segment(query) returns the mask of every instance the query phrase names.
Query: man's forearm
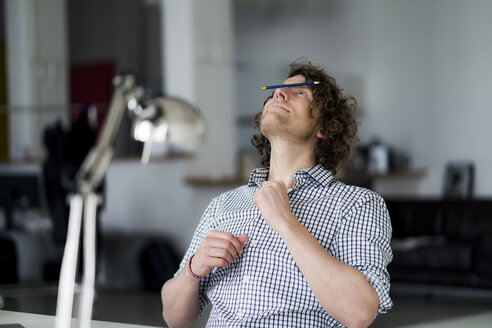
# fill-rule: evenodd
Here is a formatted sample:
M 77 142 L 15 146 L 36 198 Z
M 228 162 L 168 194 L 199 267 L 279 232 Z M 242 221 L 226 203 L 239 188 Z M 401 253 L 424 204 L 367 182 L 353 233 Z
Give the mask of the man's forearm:
M 375 317 L 379 303 L 379 299 L 375 291 L 363 275 L 353 267 L 341 262 L 329 254 L 308 231 L 297 221 L 279 232 L 290 251 L 307 282 L 323 308 L 337 320 L 349 327 L 367 327 Z
M 192 278 L 184 268 L 179 275 L 167 281 L 162 288 L 161 295 L 163 306 L 163 317 L 169 327 L 173 328 L 190 326 L 198 317 L 199 313 L 199 281 Z

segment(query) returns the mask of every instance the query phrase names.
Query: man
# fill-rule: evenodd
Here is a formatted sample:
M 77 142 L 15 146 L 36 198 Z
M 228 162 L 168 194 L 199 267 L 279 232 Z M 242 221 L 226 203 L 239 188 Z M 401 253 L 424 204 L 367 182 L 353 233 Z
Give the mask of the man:
M 166 282 L 162 288 L 163 316 L 170 327 L 185 327 L 193 323 L 209 302 L 213 305 L 207 327 L 368 327 L 377 314 L 386 312 L 393 305 L 389 296 L 389 278 L 386 268 L 392 257 L 390 246 L 391 226 L 385 204 L 381 197 L 369 190 L 335 181 L 333 176 L 341 162 L 348 154 L 355 139 L 357 127 L 352 115 L 355 104 L 353 97 L 344 97 L 332 78 L 326 75 L 322 69 L 308 62 L 292 63 L 287 84 L 317 81 L 316 85 L 277 88 L 254 120 L 261 133 L 252 138 L 266 168 L 254 170 L 247 185 L 225 193 L 215 198 L 204 213 L 188 250 L 175 277 Z

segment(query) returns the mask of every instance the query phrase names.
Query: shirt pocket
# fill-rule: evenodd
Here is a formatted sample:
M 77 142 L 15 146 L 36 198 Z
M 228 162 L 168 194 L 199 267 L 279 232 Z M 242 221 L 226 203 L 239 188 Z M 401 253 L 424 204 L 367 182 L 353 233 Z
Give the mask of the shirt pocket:
M 216 230 L 221 231 L 228 232 L 236 236 L 245 233 L 249 234 L 251 231 L 251 226 L 255 220 L 259 218 L 260 214 L 257 208 L 253 204 L 253 207 L 240 209 L 234 211 L 222 212 L 215 216 L 210 225 L 211 230 Z

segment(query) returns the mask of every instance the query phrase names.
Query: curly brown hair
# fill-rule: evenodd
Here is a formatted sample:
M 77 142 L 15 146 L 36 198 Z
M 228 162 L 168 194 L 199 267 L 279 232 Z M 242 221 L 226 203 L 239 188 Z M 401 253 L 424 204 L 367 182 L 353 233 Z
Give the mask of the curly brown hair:
M 335 79 L 327 75 L 322 68 L 305 59 L 301 61 L 297 60 L 290 64 L 290 70 L 287 77 L 292 77 L 298 75 L 304 76 L 307 82 L 316 81 L 321 83 L 311 87 L 313 94 L 313 100 L 309 109 L 312 118 L 315 112 L 318 119 L 318 126 L 323 137 L 318 139 L 315 147 L 314 154 L 315 162 L 321 165 L 335 174 L 342 162 L 348 158 L 357 139 L 357 124 L 353 116 L 353 113 L 357 107 L 357 102 L 354 97 L 342 94 L 342 89 L 337 86 Z M 262 112 L 258 112 L 255 116 L 252 126 L 258 130 L 258 134 L 253 135 L 251 142 L 256 148 L 262 163 L 265 167 L 269 167 L 271 151 L 271 146 L 269 140 L 260 132 L 260 124 Z M 265 100 L 265 104 L 272 96 Z

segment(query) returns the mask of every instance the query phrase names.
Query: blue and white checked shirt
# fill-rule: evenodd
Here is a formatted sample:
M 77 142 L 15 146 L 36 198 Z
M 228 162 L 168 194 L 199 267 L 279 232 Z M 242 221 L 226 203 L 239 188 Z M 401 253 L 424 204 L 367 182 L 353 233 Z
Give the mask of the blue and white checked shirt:
M 344 327 L 322 308 L 307 283 L 282 239 L 264 220 L 252 200 L 255 192 L 268 176 L 268 169 L 260 168 L 253 171 L 248 184 L 224 193 L 213 199 L 204 213 L 194 234 L 191 244 L 182 261 L 178 273 L 185 265 L 190 256 L 196 252 L 204 236 L 211 230 L 225 231 L 236 235 L 247 233 L 249 238 L 244 247 L 244 253 L 228 266 L 223 268 L 215 268 L 200 281 L 200 313 L 211 302 L 212 308 L 207 327 Z M 388 311 L 393 304 L 389 296 L 390 279 L 386 268 L 392 258 L 390 243 L 392 229 L 385 203 L 380 196 L 369 190 L 335 181 L 331 173 L 319 164 L 311 168 L 296 172 L 294 176 L 294 186 L 288 190 L 291 211 L 329 253 L 341 261 L 353 266 L 365 276 L 379 296 L 379 314 Z

